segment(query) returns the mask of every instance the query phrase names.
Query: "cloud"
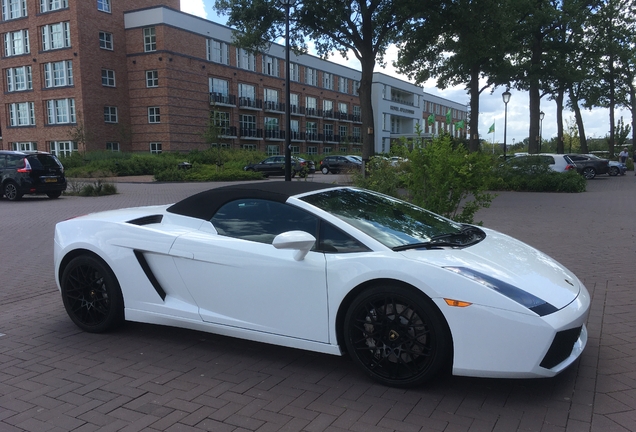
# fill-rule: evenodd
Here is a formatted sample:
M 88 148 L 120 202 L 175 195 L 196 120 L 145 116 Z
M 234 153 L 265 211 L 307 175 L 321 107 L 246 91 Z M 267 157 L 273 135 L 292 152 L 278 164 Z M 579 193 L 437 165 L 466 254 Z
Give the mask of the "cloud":
M 205 7 L 204 0 L 181 0 L 181 11 L 187 13 L 203 18 L 207 18 L 207 13 Z

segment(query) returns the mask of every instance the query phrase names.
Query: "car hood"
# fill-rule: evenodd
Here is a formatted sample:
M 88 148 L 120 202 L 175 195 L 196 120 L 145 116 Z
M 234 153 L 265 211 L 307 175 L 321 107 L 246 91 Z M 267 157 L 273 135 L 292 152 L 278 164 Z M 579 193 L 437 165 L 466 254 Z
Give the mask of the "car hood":
M 465 248 L 457 249 L 422 250 L 409 250 L 401 252 L 405 257 L 441 267 L 463 267 L 478 271 L 515 286 L 544 300 L 559 309 L 564 307 L 576 299 L 582 288 L 582 284 L 574 274 L 549 256 L 522 242 L 504 234 L 488 229 L 482 228 L 487 235 L 481 242 Z

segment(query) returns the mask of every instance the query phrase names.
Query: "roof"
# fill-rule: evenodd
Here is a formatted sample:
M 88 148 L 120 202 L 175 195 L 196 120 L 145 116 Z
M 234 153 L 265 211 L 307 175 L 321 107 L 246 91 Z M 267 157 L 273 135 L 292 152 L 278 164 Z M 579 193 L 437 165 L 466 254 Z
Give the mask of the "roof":
M 262 199 L 280 202 L 286 202 L 288 198 L 292 196 L 323 189 L 334 188 L 332 184 L 297 181 L 292 182 L 284 181 L 267 181 L 263 182 L 236 184 L 212 189 L 196 194 L 176 203 L 168 208 L 168 212 L 205 220 L 210 220 L 219 208 L 228 202 L 240 199 Z

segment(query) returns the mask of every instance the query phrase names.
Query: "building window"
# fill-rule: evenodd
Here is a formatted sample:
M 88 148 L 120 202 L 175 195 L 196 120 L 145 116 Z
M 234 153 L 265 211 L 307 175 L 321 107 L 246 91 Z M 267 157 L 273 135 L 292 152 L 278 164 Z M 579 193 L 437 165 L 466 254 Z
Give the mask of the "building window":
M 274 89 L 270 89 L 266 88 L 264 90 L 264 100 L 265 102 L 269 102 L 272 104 L 277 104 L 278 102 L 278 91 Z
M 338 102 L 338 109 L 341 114 L 345 114 L 345 116 L 348 112 L 348 107 L 347 103 Z
M 326 147 L 323 147 L 323 154 L 330 154 L 332 152 L 332 148 L 328 146 L 324 146 Z
M 23 67 L 11 68 L 6 69 L 7 89 L 8 92 L 23 91 L 32 89 L 32 66 L 21 66 Z
M 305 104 L 306 108 L 306 114 L 316 116 L 317 114 L 317 99 L 314 97 L 307 96 Z
M 348 79 L 343 77 L 339 77 L 338 80 L 338 91 L 344 93 L 348 93 Z
M 10 126 L 14 126 L 18 127 L 23 126 L 35 126 L 34 103 L 32 102 L 24 102 L 22 103 L 13 103 L 9 104 L 9 108 Z
M 29 43 L 29 39 L 28 30 L 23 30 L 9 32 L 4 34 L 5 56 L 12 56 L 25 54 L 30 52 Z
M 241 149 L 246 150 L 252 151 L 256 151 L 257 149 L 257 148 L 256 144 L 241 144 Z
M 354 121 L 361 121 L 361 111 L 360 106 L 353 106 L 353 111 Z
M 290 93 L 290 113 L 299 113 L 299 95 L 294 93 Z
M 267 131 L 278 131 L 279 129 L 279 118 L 265 117 L 264 122 L 266 132 Z
M 104 121 L 107 123 L 118 123 L 118 111 L 117 107 L 111 106 L 105 106 L 104 109 Z
M 289 72 L 291 81 L 300 82 L 299 66 L 298 64 L 292 63 L 290 62 Z
M 318 139 L 317 132 L 317 122 L 306 122 L 306 131 L 307 139 L 311 141 L 315 141 Z
M 358 94 L 359 96 L 359 91 L 360 83 L 359 81 L 353 81 L 352 88 L 352 93 L 357 96 Z
M 332 118 L 334 117 L 333 106 L 334 105 L 333 101 L 329 100 L 323 100 L 323 113 L 324 117 Z
M 109 0 L 97 0 L 97 9 L 104 12 L 111 13 L 111 1 Z
M 67 48 L 71 46 L 70 37 L 70 29 L 69 22 L 61 22 L 54 24 L 46 25 L 42 27 L 42 47 L 44 51 L 56 49 Z
M 333 79 L 333 74 L 325 72 L 323 72 L 323 77 L 322 84 L 323 88 L 331 90 L 333 90 L 333 84 L 334 86 Z
M 262 68 L 262 73 L 268 75 L 272 76 L 279 77 L 279 63 L 278 59 L 267 55 L 263 55 L 262 58 L 263 63 Z
M 150 145 L 150 153 L 153 154 L 157 154 L 162 153 L 162 144 L 158 142 L 151 142 Z
M 112 33 L 100 31 L 99 34 L 99 44 L 101 49 L 113 50 L 113 37 Z
M 65 8 L 68 8 L 68 0 L 40 0 L 40 12 L 43 13 L 52 11 Z
M 343 141 L 347 140 L 348 133 L 348 129 L 347 126 L 340 125 L 339 128 L 340 141 Z
M 111 87 L 115 87 L 115 71 L 113 70 L 106 69 L 102 69 L 101 73 L 102 79 L 102 85 L 105 86 Z
M 37 143 L 35 142 L 13 142 L 15 143 L 11 143 L 11 150 L 16 151 L 37 151 Z
M 249 70 L 251 71 L 255 71 L 255 55 L 251 53 L 244 49 L 241 48 L 236 50 L 237 63 L 237 67 L 243 69 Z
M 144 51 L 149 52 L 156 51 L 157 47 L 156 46 L 156 34 L 155 27 L 148 27 L 143 29 L 144 41 Z
M 255 87 L 254 85 L 246 84 L 239 84 L 239 97 L 251 100 L 255 100 Z
M 314 155 L 318 154 L 318 148 L 315 146 L 308 146 L 307 149 L 307 154 L 310 155 Z
M 323 127 L 325 138 L 326 141 L 334 141 L 333 130 L 334 132 L 333 124 L 324 124 Z
M 159 86 L 158 75 L 158 71 L 156 70 L 148 70 L 150 71 L 146 71 L 146 86 L 150 88 L 151 87 L 157 87 Z
M 74 99 L 68 98 L 69 99 L 46 100 L 47 114 L 47 124 L 51 125 L 60 124 L 76 123 L 75 106 Z
M 108 151 L 115 152 L 119 152 L 120 150 L 120 146 L 119 142 L 107 142 L 106 145 L 106 150 Z
M 50 141 L 50 152 L 55 155 L 59 157 L 63 157 L 70 156 L 74 152 L 78 152 L 78 146 L 76 142 L 70 141 Z
M 230 126 L 230 113 L 228 112 L 215 111 L 212 115 L 213 116 L 214 124 L 218 129 L 219 134 L 223 136 L 227 136 L 231 135 Z
M 276 156 L 280 154 L 280 149 L 279 145 L 267 145 L 266 150 L 266 154 L 269 156 Z
M 229 65 L 229 45 L 224 42 L 219 41 L 212 39 L 207 39 L 207 60 L 218 63 Z
M 148 107 L 148 122 L 151 123 L 160 123 L 160 108 L 158 107 Z
M 353 136 L 355 141 L 359 141 L 359 140 L 361 137 L 361 128 L 359 127 L 353 127 L 353 129 L 352 136 Z
M 240 131 L 240 135 L 246 137 L 257 137 L 256 130 L 256 116 L 252 115 L 240 115 L 239 118 Z
M 27 4 L 26 0 L 2 0 L 2 8 L 3 20 L 9 20 L 28 16 L 27 15 Z
M 210 93 L 214 93 L 222 96 L 227 97 L 229 93 L 229 82 L 226 80 L 215 78 L 209 78 L 209 89 Z
M 306 84 L 316 86 L 317 84 L 317 70 L 313 68 L 305 67 L 305 82 Z
M 45 88 L 60 87 L 73 85 L 73 74 L 72 61 L 63 61 L 44 64 L 44 80 Z

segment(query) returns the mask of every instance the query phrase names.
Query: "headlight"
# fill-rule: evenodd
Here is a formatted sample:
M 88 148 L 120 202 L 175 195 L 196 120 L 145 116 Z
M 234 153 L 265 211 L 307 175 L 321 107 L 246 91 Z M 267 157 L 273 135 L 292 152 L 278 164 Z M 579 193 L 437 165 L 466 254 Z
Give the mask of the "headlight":
M 465 267 L 445 267 L 446 269 L 465 277 L 473 281 L 481 284 L 513 300 L 534 312 L 540 316 L 548 315 L 558 310 L 556 307 L 537 297 L 515 286 L 482 273 Z

